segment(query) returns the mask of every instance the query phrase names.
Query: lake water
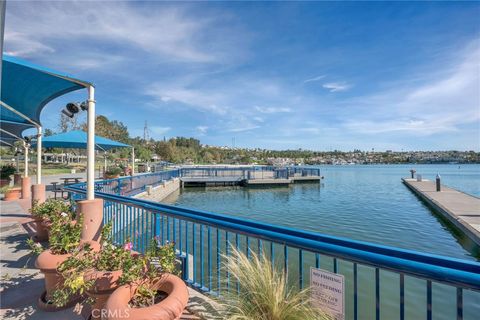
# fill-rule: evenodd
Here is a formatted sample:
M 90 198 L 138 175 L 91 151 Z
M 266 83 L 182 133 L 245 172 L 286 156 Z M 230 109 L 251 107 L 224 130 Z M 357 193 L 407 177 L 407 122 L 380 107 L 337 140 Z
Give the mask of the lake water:
M 480 165 L 354 165 L 352 166 L 320 166 L 322 175 L 326 178 L 319 184 L 304 183 L 291 185 L 287 187 L 265 188 L 186 188 L 176 195 L 169 197 L 164 201 L 178 205 L 291 227 L 382 244 L 460 258 L 471 259 L 478 255 L 478 248 L 471 248 L 469 243 L 463 239 L 455 236 L 450 227 L 442 221 L 401 182 L 400 178 L 410 176 L 409 170 L 413 168 L 426 179 L 434 180 L 437 173 L 441 175 L 443 184 L 480 197 Z
M 306 183 L 294 184 L 287 187 L 263 188 L 186 188 L 164 200 L 168 203 L 275 224 L 414 250 L 465 259 L 474 260 L 480 257 L 478 247 L 472 246 L 471 242 L 456 235 L 451 227 L 438 217 L 401 182 L 401 177 L 408 177 L 410 168 L 414 168 L 427 179 L 433 180 L 438 172 L 441 176 L 443 184 L 480 197 L 480 165 L 380 165 L 356 166 L 320 166 L 322 175 L 326 178 L 320 183 Z M 399 319 L 399 280 L 398 275 L 382 270 L 380 274 L 380 307 L 381 319 Z M 426 285 L 424 280 L 405 276 L 405 319 L 426 319 Z M 374 282 L 374 268 L 360 266 L 358 275 L 359 297 L 358 319 L 375 319 Z M 456 292 L 453 287 L 433 283 L 433 319 L 446 320 L 456 318 L 455 300 Z M 353 319 L 353 274 L 351 262 L 339 262 L 338 271 L 346 277 L 346 319 Z M 480 312 L 480 296 L 464 289 L 464 319 L 477 319 Z M 323 257 L 319 268 L 332 271 L 333 265 L 331 259 Z M 288 264 L 296 264 L 293 253 Z M 305 274 L 305 284 L 310 280 Z

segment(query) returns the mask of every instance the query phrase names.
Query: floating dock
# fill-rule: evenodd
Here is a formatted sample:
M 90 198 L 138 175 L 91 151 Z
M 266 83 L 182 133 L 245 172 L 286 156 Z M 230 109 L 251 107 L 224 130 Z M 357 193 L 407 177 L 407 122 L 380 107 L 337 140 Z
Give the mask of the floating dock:
M 418 196 L 437 212 L 451 222 L 454 226 L 471 239 L 475 243 L 480 246 L 480 198 L 476 197 L 442 185 L 441 191 L 437 192 L 435 182 L 427 180 L 418 181 L 415 179 L 410 179 L 402 178 L 403 183 Z
M 320 182 L 322 178 L 320 177 L 322 176 L 295 176 L 290 178 L 291 179 L 293 183 L 311 182 Z
M 287 179 L 278 178 L 274 179 L 252 179 L 244 180 L 244 185 L 249 186 L 277 186 L 288 185 L 292 183 L 292 179 Z
M 294 183 L 305 183 L 310 182 L 319 183 L 322 178 L 320 174 L 320 169 L 316 168 L 288 167 L 254 166 L 224 166 L 220 167 L 214 166 L 201 166 L 199 167 L 189 167 L 183 168 L 180 175 L 181 187 L 208 187 L 231 186 L 287 186 Z
M 243 184 L 243 179 L 240 177 L 184 177 L 180 178 L 182 187 L 209 187 L 230 186 L 237 186 Z

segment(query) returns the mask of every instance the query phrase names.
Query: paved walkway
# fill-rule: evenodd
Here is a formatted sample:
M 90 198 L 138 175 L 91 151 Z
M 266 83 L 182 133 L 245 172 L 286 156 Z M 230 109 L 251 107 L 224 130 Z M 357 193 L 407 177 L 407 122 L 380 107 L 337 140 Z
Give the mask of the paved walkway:
M 468 237 L 478 245 L 480 245 L 480 198 L 475 197 L 451 188 L 442 185 L 440 193 L 436 191 L 436 185 L 434 181 L 425 180 L 421 181 L 416 181 L 416 179 L 402 179 L 405 185 L 411 189 L 416 194 L 429 204 L 434 210 L 441 214 L 451 222 Z
M 0 315 L 0 319 L 51 320 L 68 320 L 85 319 L 81 314 L 83 307 L 79 304 L 71 309 L 55 312 L 47 312 L 37 309 L 37 299 L 44 289 L 44 282 L 43 275 L 34 267 L 35 257 L 31 254 L 26 242 L 30 235 L 34 235 L 34 225 L 28 211 L 30 199 L 15 201 L 0 201 Z M 219 306 L 207 297 L 189 288 L 190 300 L 181 320 L 222 319 L 215 310 Z
M 73 308 L 66 310 L 53 313 L 48 313 L 37 309 L 37 302 L 38 296 L 44 291 L 44 284 L 43 275 L 34 266 L 35 256 L 31 254 L 26 242 L 29 236 L 28 231 L 34 231 L 32 221 L 24 208 L 27 201 L 15 202 L 11 201 L 7 202 L 1 201 L 0 226 L 0 239 L 1 257 L 0 264 L 1 302 L 0 317 L 3 319 L 35 319 L 41 320 L 46 319 L 59 320 L 72 319 L 84 319 L 77 313 L 73 312 Z

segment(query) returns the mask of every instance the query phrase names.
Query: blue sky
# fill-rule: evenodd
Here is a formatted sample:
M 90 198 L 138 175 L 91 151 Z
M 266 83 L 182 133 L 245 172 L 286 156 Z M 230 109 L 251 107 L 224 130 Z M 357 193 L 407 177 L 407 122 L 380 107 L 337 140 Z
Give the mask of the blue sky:
M 480 150 L 480 3 L 407 3 L 247 2 L 177 3 L 155 2 L 87 2 L 65 1 L 43 2 L 8 1 L 7 6 L 5 41 L 5 52 L 93 82 L 96 86 L 97 112 L 125 123 L 133 135 L 142 135 L 146 119 L 153 138 L 192 136 L 212 145 L 231 145 L 233 137 L 237 146 L 275 149 L 300 148 L 319 150 L 385 149 L 404 150 Z M 76 92 L 51 102 L 42 112 L 42 121 L 46 127 L 56 128 L 61 109 L 67 101 L 85 99 L 86 92 Z

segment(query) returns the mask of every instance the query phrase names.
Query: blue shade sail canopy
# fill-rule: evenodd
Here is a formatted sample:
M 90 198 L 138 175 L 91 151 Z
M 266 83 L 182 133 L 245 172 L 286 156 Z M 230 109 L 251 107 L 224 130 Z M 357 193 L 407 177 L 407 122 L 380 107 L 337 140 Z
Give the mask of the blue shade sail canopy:
M 13 144 L 15 141 L 23 139 L 22 132 L 33 127 L 33 125 L 13 122 L 6 121 L 2 121 L 0 126 L 2 130 L 0 130 L 0 140 L 9 144 L 1 144 L 4 145 Z M 3 109 L 2 112 L 3 114 Z
M 47 148 L 70 148 L 87 149 L 87 133 L 83 131 L 77 130 L 45 137 L 42 140 L 42 147 Z M 115 141 L 99 136 L 95 136 L 95 148 L 98 150 L 107 150 L 115 148 L 126 148 L 132 146 L 119 142 Z M 32 142 L 32 146 L 36 146 L 36 142 Z
M 11 56 L 4 55 L 2 61 L 1 101 L 5 104 L 26 116 L 37 124 L 40 124 L 40 113 L 47 103 L 56 98 L 64 94 L 90 86 L 90 83 L 60 73 L 44 67 L 38 66 Z M 6 121 L 31 124 L 29 121 L 7 109 L 2 104 L 0 118 L 0 122 Z

